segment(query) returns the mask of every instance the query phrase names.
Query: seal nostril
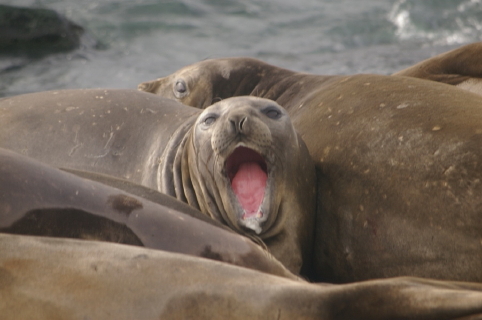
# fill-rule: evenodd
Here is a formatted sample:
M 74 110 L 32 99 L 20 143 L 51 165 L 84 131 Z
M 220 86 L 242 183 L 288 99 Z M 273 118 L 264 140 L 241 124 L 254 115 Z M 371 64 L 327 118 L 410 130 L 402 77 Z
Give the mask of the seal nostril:
M 228 119 L 228 120 L 230 123 L 232 128 L 235 132 L 240 133 L 243 131 L 243 127 L 244 127 L 246 123 L 247 117 L 242 117 L 242 118 L 235 116 L 233 117 Z
M 241 119 L 239 123 L 239 131 L 241 132 L 243 129 L 243 127 L 246 121 L 247 117 L 245 117 Z

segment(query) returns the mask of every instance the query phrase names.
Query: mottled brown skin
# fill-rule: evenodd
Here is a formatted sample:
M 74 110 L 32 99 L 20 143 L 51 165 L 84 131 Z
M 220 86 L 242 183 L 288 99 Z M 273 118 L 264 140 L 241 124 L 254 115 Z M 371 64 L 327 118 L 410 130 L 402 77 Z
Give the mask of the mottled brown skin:
M 457 87 L 477 94 L 482 96 L 482 42 L 477 42 L 446 52 L 425 60 L 410 67 L 393 74 L 395 76 L 406 76 L 413 77 L 440 82 L 456 86 Z
M 240 319 L 297 319 L 312 320 L 377 319 L 382 320 L 405 319 L 476 319 L 482 315 L 482 284 L 437 281 L 417 278 L 401 278 L 378 280 L 342 285 L 324 285 L 295 281 L 197 257 L 104 242 L 32 237 L 0 234 L 0 312 L 4 320 L 45 320 L 58 319 L 69 320 L 102 319 L 128 320 L 133 319 L 153 320 L 162 319 Z
M 48 166 L 5 149 L 0 149 L 0 232 L 5 233 L 106 241 L 132 245 L 202 257 L 254 269 L 292 279 L 298 279 L 275 259 L 248 239 L 237 234 L 189 206 L 163 194 L 145 190 L 131 183 L 113 178 L 89 173 L 89 178 L 109 183 L 113 187 L 80 177 Z M 145 192 L 149 192 L 149 200 L 144 197 Z M 133 191 L 141 196 L 126 192 Z
M 7 98 L 0 100 L 0 147 L 12 150 L 56 167 L 77 171 L 109 175 L 172 195 L 198 209 L 208 216 L 257 241 L 261 238 L 272 252 L 295 273 L 300 272 L 302 261 L 309 267 L 313 230 L 313 219 L 315 207 L 315 193 L 314 168 L 305 145 L 296 135 L 288 118 L 284 128 L 291 128 L 292 136 L 288 137 L 282 129 L 271 133 L 279 150 L 271 164 L 283 170 L 284 178 L 276 180 L 276 198 L 266 210 L 268 219 L 259 234 L 239 226 L 239 221 L 227 217 L 236 215 L 224 194 L 229 191 L 227 187 L 217 185 L 219 181 L 212 181 L 211 177 L 223 170 L 220 166 L 198 168 L 202 162 L 200 156 L 209 158 L 213 150 L 203 146 L 201 152 L 192 150 L 194 143 L 190 138 L 193 126 L 202 111 L 185 106 L 172 100 L 133 90 L 115 90 L 89 89 L 85 90 L 65 90 L 35 93 Z M 213 201 L 213 194 L 221 195 L 224 201 Z M 253 105 L 270 103 L 277 104 L 271 101 L 257 102 Z M 251 101 L 246 100 L 246 107 L 250 109 Z
M 331 282 L 346 282 L 406 275 L 482 282 L 482 161 L 482 99 L 477 95 L 445 84 L 408 77 L 371 75 L 335 76 L 320 76 L 294 72 L 248 58 L 229 58 L 202 61 L 161 79 L 140 85 L 141 89 L 172 98 L 181 86 L 175 83 L 184 81 L 187 93 L 177 101 L 189 104 L 189 95 L 194 95 L 200 107 L 214 99 L 222 99 L 240 94 L 273 99 L 288 110 L 295 128 L 303 138 L 317 167 L 318 203 L 314 250 L 315 274 L 320 280 Z

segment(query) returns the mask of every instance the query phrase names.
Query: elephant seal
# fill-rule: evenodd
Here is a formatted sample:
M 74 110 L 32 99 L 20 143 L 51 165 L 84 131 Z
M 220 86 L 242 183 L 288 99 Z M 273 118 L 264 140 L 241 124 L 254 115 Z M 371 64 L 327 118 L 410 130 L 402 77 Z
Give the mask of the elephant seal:
M 171 75 L 140 86 L 144 90 L 169 97 L 196 107 L 203 107 L 213 100 L 223 99 L 240 94 L 272 99 L 285 108 L 290 115 L 295 128 L 305 142 L 317 168 L 318 190 L 314 252 L 315 274 L 323 282 L 348 282 L 405 275 L 482 282 L 482 221 L 480 217 L 482 186 L 482 100 L 480 96 L 445 84 L 410 77 L 377 75 L 321 76 L 299 73 L 273 66 L 251 58 L 227 58 L 202 61 L 186 67 Z M 189 103 L 190 95 L 196 96 L 196 101 Z M 185 92 L 180 96 L 176 90 Z
M 4 149 L 0 150 L 0 232 L 5 233 L 83 239 L 114 242 L 191 255 L 256 269 L 268 273 L 293 279 L 298 279 L 269 254 L 251 241 L 212 219 L 207 219 L 205 215 L 189 206 L 163 194 L 151 190 L 147 199 L 125 191 L 141 188 L 128 182 L 105 176 L 96 177 L 91 172 L 89 178 L 109 183 L 113 187 L 67 173 Z
M 220 102 L 202 112 L 167 99 L 132 90 L 111 90 L 93 89 L 35 93 L 0 100 L 0 146 L 20 153 L 54 166 L 115 176 L 174 196 L 236 231 L 257 241 L 264 241 L 271 253 L 291 271 L 299 273 L 303 260 L 308 267 L 312 244 L 315 191 L 314 167 L 306 147 L 294 130 L 288 114 L 273 101 L 252 97 L 234 98 Z
M 312 284 L 278 277 L 239 267 L 191 256 L 111 243 L 0 234 L 0 294 L 1 299 L 0 311 L 4 320 L 51 319 L 79 320 L 84 319 L 211 319 L 324 319 L 328 320 L 359 319 L 474 319 L 482 314 L 482 284 L 437 281 L 417 278 L 400 278 L 369 281 L 344 285 Z
M 393 74 L 395 76 L 407 76 L 440 82 L 456 86 L 457 87 L 477 94 L 482 96 L 482 62 L 480 58 L 482 51 L 482 42 L 478 42 L 463 46 L 459 48 L 446 52 L 425 60 L 415 65 L 400 71 Z
M 300 73 L 295 73 L 289 70 L 273 66 L 253 58 L 228 58 L 206 60 L 183 68 L 168 76 L 139 84 L 138 90 L 151 93 L 178 101 L 186 105 L 202 109 L 218 101 L 235 96 L 251 95 L 271 99 L 271 97 L 277 99 L 281 95 L 292 96 L 301 91 L 305 92 L 310 88 L 316 88 L 332 76 L 318 76 Z M 274 88 L 268 86 L 276 82 Z M 269 79 L 279 79 L 273 82 Z

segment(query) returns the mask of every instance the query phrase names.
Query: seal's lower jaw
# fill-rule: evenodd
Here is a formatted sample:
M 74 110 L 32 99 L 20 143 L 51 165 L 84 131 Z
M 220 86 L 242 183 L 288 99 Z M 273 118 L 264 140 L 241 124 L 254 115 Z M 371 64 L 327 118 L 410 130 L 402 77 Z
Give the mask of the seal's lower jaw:
M 266 194 L 268 176 L 266 160 L 257 152 L 247 147 L 242 146 L 236 148 L 226 160 L 226 172 L 231 184 L 231 188 L 236 197 L 240 207 L 239 219 L 239 223 L 247 228 L 254 230 L 258 234 L 262 233 L 261 224 L 268 218 L 262 209 L 262 205 Z

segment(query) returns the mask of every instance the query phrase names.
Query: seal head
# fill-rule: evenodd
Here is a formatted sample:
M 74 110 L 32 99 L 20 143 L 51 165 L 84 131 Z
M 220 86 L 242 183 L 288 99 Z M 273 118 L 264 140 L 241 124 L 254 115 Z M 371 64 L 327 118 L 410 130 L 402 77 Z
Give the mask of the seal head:
M 309 247 L 308 240 L 311 236 L 312 223 L 315 207 L 315 192 L 314 167 L 306 147 L 295 131 L 287 112 L 275 102 L 267 99 L 243 96 L 224 100 L 204 109 L 186 133 L 176 149 L 174 159 L 171 163 L 167 155 L 161 165 L 165 173 L 172 169 L 173 175 L 171 180 L 168 174 L 162 174 L 162 192 L 169 193 L 197 208 L 241 234 L 262 239 L 275 256 L 283 262 L 283 258 L 270 247 L 270 241 L 277 238 L 278 245 L 291 252 L 291 256 L 301 251 L 301 247 Z M 290 257 L 288 265 L 295 260 L 298 270 L 301 264 L 301 258 Z M 168 147 L 167 151 L 171 153 L 174 148 Z M 170 181 L 174 181 L 174 188 Z
M 246 98 L 228 103 L 218 103 L 201 114 L 194 128 L 195 145 L 200 147 L 198 151 L 200 161 L 213 166 L 214 180 L 218 188 L 222 190 L 220 195 L 223 206 L 227 210 L 221 210 L 222 218 L 235 229 L 245 228 L 253 230 L 258 234 L 266 232 L 284 217 L 277 217 L 281 198 L 277 199 L 277 188 L 281 188 L 285 179 L 282 173 L 287 171 L 284 161 L 279 161 L 286 158 L 282 153 L 286 152 L 283 147 L 284 142 L 292 141 L 294 145 L 288 147 L 297 148 L 297 137 L 286 112 L 275 103 L 254 99 L 248 99 L 252 103 L 246 104 Z
M 190 151 L 198 156 L 189 165 L 190 170 L 197 179 L 191 179 L 197 194 L 208 194 L 218 201 L 217 210 L 212 210 L 208 204 L 206 208 L 214 218 L 220 218 L 232 228 L 239 231 L 251 230 L 258 234 L 272 235 L 278 231 L 284 220 L 283 213 L 280 209 L 290 176 L 290 168 L 295 165 L 292 155 L 298 155 L 299 144 L 297 135 L 286 111 L 274 102 L 269 100 L 249 97 L 244 97 L 220 102 L 206 109 L 198 118 L 193 128 Z
M 258 85 L 261 80 L 271 76 L 275 77 L 288 78 L 294 72 L 275 67 L 253 58 L 228 58 L 224 59 L 208 59 L 182 68 L 176 72 L 168 76 L 149 81 L 144 82 L 138 85 L 138 90 L 151 93 L 178 101 L 184 104 L 201 109 L 203 109 L 221 100 L 236 96 L 252 95 L 259 96 Z M 271 97 L 265 96 L 271 100 Z

